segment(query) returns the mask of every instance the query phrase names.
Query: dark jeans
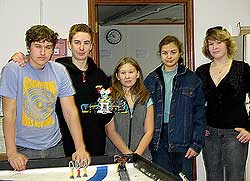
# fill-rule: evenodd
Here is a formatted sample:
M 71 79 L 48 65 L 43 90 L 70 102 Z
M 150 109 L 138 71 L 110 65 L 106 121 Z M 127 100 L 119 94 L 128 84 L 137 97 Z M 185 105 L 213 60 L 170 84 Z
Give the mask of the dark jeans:
M 168 149 L 168 134 L 167 132 L 168 128 L 167 124 L 164 124 L 164 127 L 159 146 L 158 150 L 156 151 L 151 152 L 152 156 L 152 161 L 155 163 L 159 165 L 168 171 L 178 176 L 179 178 L 179 173 L 182 172 L 188 179 L 190 181 L 192 180 L 192 165 L 193 159 L 189 159 L 185 158 L 185 152 L 169 152 Z
M 58 158 L 65 157 L 62 141 L 59 141 L 56 146 L 50 148 L 46 150 L 36 150 L 19 146 L 17 146 L 18 152 L 23 154 L 27 156 L 30 159 L 48 158 Z
M 248 151 L 248 144 L 243 144 L 238 141 L 236 137 L 239 133 L 232 129 L 219 129 L 210 127 L 206 127 L 209 133 L 205 140 L 205 146 L 203 150 L 203 157 L 206 171 L 206 175 L 207 181 L 244 181 L 245 169 Z

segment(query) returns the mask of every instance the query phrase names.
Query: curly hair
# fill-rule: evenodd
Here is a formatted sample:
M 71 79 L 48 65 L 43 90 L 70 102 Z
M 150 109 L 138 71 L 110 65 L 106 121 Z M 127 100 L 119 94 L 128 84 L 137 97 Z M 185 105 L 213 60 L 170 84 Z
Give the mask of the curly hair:
M 35 25 L 33 26 L 27 30 L 25 35 L 26 35 L 25 41 L 26 43 L 26 47 L 29 48 L 30 48 L 32 42 L 37 42 L 44 41 L 51 42 L 53 46 L 53 50 L 54 49 L 58 39 L 58 33 L 53 31 L 53 30 L 44 25 Z

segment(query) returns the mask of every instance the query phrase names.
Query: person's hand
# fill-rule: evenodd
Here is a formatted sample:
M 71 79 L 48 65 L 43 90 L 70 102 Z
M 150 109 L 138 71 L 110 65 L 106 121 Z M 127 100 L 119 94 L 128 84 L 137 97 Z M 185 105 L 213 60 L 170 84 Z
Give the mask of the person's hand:
M 28 60 L 27 56 L 26 56 L 21 52 L 17 52 L 13 55 L 12 55 L 11 59 L 15 62 L 20 66 L 25 66 L 25 65 Z
M 250 141 L 250 132 L 249 132 L 243 128 L 235 128 L 235 131 L 239 132 L 239 133 L 236 138 L 237 138 L 238 141 L 242 143 L 246 143 Z
M 189 148 L 186 153 L 185 157 L 189 159 L 193 157 L 195 157 L 199 154 L 191 148 Z
M 11 165 L 15 170 L 19 171 L 24 170 L 26 169 L 26 165 L 28 161 L 28 158 L 24 155 L 20 153 L 14 153 L 10 155 L 8 155 L 8 160 Z
M 87 149 L 80 148 L 82 149 L 77 149 L 76 152 L 75 151 L 72 155 L 72 160 L 74 161 L 78 160 L 76 161 L 79 161 L 79 163 L 84 163 L 82 162 L 87 161 L 87 165 L 89 165 L 91 163 L 91 159 L 89 153 L 85 150 Z
M 144 153 L 142 153 L 137 149 L 133 152 L 136 154 L 140 155 L 140 156 Z M 127 154 L 132 154 L 133 153 L 130 149 L 130 152 Z
M 125 154 L 130 154 L 137 153 L 138 154 L 136 151 L 134 152 L 130 150 L 129 151 L 122 153 Z

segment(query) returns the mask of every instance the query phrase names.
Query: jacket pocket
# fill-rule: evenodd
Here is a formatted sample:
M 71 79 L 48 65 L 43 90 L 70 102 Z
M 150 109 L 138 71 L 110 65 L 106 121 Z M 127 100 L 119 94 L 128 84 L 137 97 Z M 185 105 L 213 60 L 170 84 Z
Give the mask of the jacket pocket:
M 193 93 L 194 95 L 193 90 L 192 88 L 182 88 L 181 90 L 181 94 L 185 96 L 192 97 L 193 97 Z

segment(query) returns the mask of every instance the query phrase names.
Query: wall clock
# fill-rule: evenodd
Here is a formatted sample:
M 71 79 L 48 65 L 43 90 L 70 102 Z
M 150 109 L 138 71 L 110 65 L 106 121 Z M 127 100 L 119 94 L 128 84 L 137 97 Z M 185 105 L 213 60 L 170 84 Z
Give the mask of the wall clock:
M 106 39 L 108 43 L 113 44 L 117 44 L 121 41 L 122 37 L 121 32 L 119 30 L 115 29 L 112 29 L 108 31 L 106 35 Z

